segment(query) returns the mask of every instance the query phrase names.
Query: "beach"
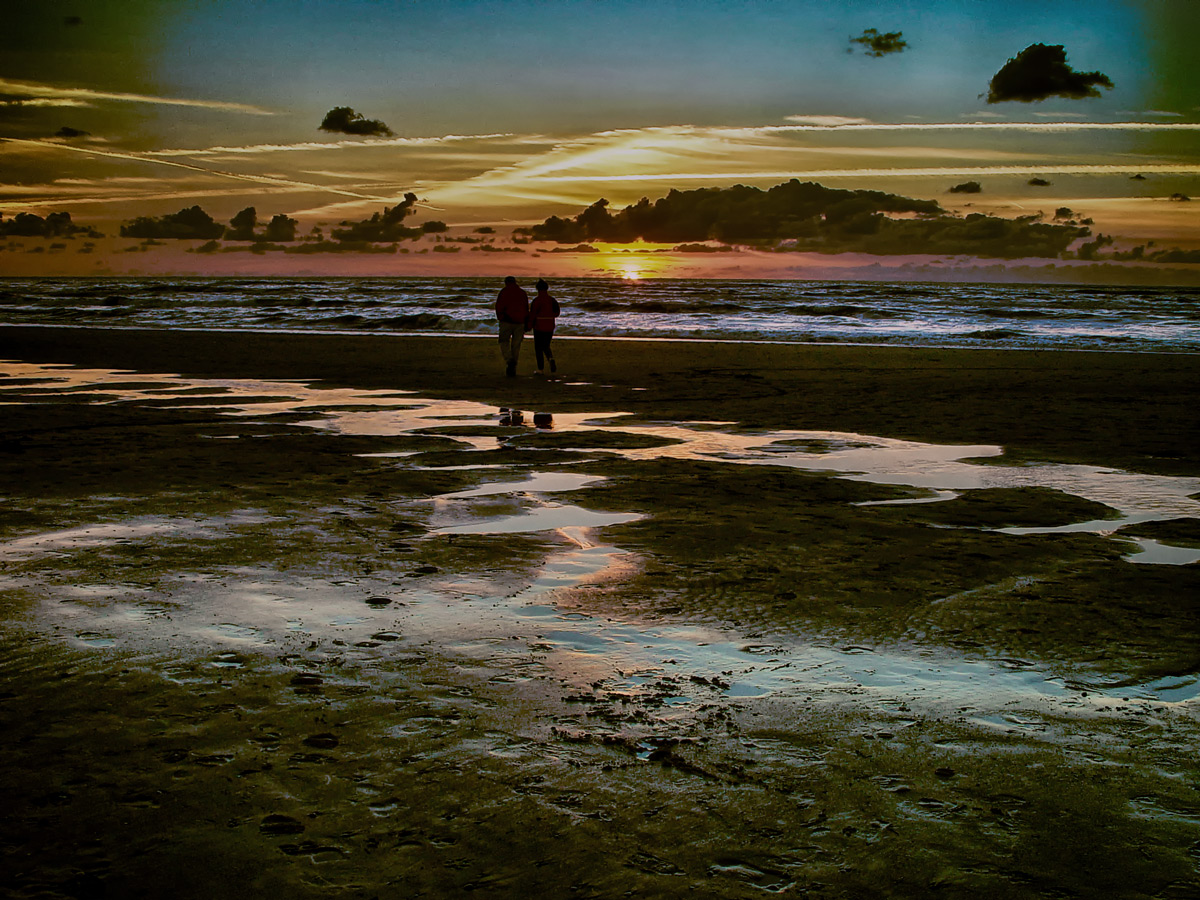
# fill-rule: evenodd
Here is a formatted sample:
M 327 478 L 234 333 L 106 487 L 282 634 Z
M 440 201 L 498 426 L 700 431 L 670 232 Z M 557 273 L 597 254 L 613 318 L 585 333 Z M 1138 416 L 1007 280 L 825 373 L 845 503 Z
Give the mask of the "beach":
M 1196 748 L 1200 563 L 1138 561 L 1138 554 L 1200 549 L 1199 382 L 1194 354 L 556 338 L 557 377 L 535 377 L 527 342 L 517 378 L 506 378 L 493 337 L 0 326 L 0 497 L 5 822 L 1 882 L 11 896 L 595 896 L 1185 897 L 1200 894 Z

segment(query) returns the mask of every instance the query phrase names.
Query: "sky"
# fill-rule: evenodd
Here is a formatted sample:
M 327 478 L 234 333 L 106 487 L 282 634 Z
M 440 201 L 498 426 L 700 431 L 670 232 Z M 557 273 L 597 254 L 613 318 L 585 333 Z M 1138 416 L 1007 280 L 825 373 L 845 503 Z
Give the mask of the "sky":
M 0 274 L 486 274 L 502 271 L 728 277 L 919 277 L 935 270 L 967 277 L 1200 282 L 1200 13 L 1194 0 L 899 0 L 744 0 L 739 3 L 679 0 L 6 0 L 0 40 Z M 550 215 L 570 220 L 602 197 L 613 214 L 645 197 L 742 185 L 765 190 L 793 179 L 847 191 L 871 191 L 938 203 L 946 216 L 981 215 L 1090 229 L 1055 257 L 1021 258 L 908 236 L 905 243 L 773 234 L 770 241 L 741 240 L 737 228 L 711 226 L 707 252 L 686 252 L 668 228 L 649 241 L 613 243 L 587 233 L 580 252 L 529 238 Z M 223 227 L 248 206 L 257 216 L 249 232 L 177 240 L 152 224 L 196 205 Z M 403 204 L 403 225 L 418 235 L 356 248 L 333 234 Z M 80 232 L 12 233 L 18 214 L 68 214 Z M 295 221 L 293 241 L 267 241 L 264 228 L 277 215 Z M 153 220 L 134 237 L 119 234 L 138 219 Z M 1058 58 L 1034 60 L 1035 45 Z

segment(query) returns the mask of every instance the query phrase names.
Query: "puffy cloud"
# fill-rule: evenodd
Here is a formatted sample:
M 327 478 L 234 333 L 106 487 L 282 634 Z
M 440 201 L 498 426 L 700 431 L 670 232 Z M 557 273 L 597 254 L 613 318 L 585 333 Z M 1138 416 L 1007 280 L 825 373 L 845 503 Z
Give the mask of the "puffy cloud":
M 860 45 L 866 55 L 879 58 L 889 54 L 901 52 L 908 48 L 908 43 L 902 39 L 902 32 L 896 32 L 880 33 L 876 28 L 866 28 L 861 35 L 850 39 L 851 45 Z M 855 48 L 851 46 L 849 51 L 853 52 Z
M 403 225 L 403 220 L 412 212 L 418 198 L 411 192 L 405 194 L 403 202 L 393 207 L 385 208 L 382 213 L 376 213 L 368 219 L 357 222 L 342 221 L 339 228 L 333 229 L 331 233 L 334 239 L 343 242 L 392 242 L 400 240 L 417 238 L 426 233 L 420 228 L 411 228 Z
M 262 243 L 287 243 L 296 241 L 297 220 L 279 213 L 269 222 L 261 233 L 255 233 L 259 222 L 255 207 L 246 207 L 230 220 L 230 226 L 224 230 L 224 240 L 231 241 Z
M 266 226 L 262 239 L 269 242 L 287 243 L 296 241 L 296 230 L 298 226 L 298 221 L 283 214 L 276 214 Z
M 951 193 L 980 193 L 983 189 L 978 181 L 968 181 L 952 186 L 947 190 Z
M 0 236 L 42 237 L 46 238 L 59 237 L 72 237 L 80 234 L 95 238 L 104 236 L 90 227 L 76 225 L 72 222 L 70 213 L 64 212 L 50 213 L 46 218 L 30 213 L 18 213 L 13 219 L 4 220 L 0 215 Z
M 1028 180 L 1027 185 L 1034 186 L 1040 187 L 1049 186 L 1051 182 L 1040 177 L 1035 177 Z
M 1011 101 L 1032 102 L 1044 100 L 1050 97 L 1062 97 L 1076 99 L 1101 96 L 1096 87 L 1113 88 L 1113 82 L 1101 72 L 1077 72 L 1068 65 L 1064 45 L 1046 45 L 1038 43 L 1031 45 L 1009 60 L 991 79 L 986 99 L 988 103 Z
M 654 242 L 684 244 L 711 241 L 762 246 L 784 251 L 837 253 L 970 255 L 1006 258 L 1060 256 L 1075 239 L 1091 234 L 1082 224 L 1045 224 L 1033 217 L 1011 220 L 976 213 L 962 218 L 947 213 L 936 201 L 915 199 L 876 191 L 831 189 L 816 183 L 793 180 L 766 190 L 744 186 L 672 192 L 654 202 L 645 199 L 616 213 L 609 212 L 607 200 L 599 200 L 573 218 L 552 217 L 526 231 L 533 239 L 587 247 L 586 241 L 629 242 L 640 238 Z M 901 213 L 905 218 L 894 218 L 884 213 Z
M 225 232 L 225 227 L 216 221 L 198 205 L 160 217 L 139 217 L 121 226 L 120 233 L 122 237 L 165 239 L 196 239 L 207 240 L 221 238 Z
M 254 230 L 257 224 L 257 215 L 255 207 L 247 207 L 241 211 L 230 220 L 230 227 L 225 230 L 224 235 L 225 240 L 246 241 L 254 240 Z
M 393 136 L 394 132 L 382 121 L 366 119 L 350 107 L 336 107 L 327 113 L 319 127 L 321 131 L 366 136 Z

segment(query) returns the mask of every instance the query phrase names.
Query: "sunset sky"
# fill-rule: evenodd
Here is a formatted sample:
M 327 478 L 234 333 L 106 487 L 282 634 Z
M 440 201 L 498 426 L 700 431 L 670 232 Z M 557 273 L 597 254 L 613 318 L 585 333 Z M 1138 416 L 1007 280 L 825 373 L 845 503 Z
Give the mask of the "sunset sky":
M 1015 218 L 1067 208 L 1113 240 L 1106 253 L 1139 246 L 1200 250 L 1200 13 L 1194 0 L 1038 0 L 712 2 L 475 0 L 9 0 L 0 45 L 0 215 L 64 213 L 107 236 L 100 240 L 0 237 L 0 274 L 98 274 L 139 272 L 457 274 L 547 270 L 537 244 L 489 255 L 464 242 L 452 253 L 428 254 L 438 235 L 410 242 L 409 254 L 188 252 L 197 241 L 142 242 L 117 236 L 122 223 L 198 205 L 222 224 L 252 205 L 261 226 L 280 213 L 297 220 L 300 237 L 394 207 L 411 191 L 420 199 L 406 225 L 445 221 L 450 238 L 491 226 L 493 247 L 508 246 L 512 228 L 575 215 L 601 197 L 614 209 L 671 191 L 745 184 L 764 189 L 791 179 L 936 201 L 949 211 Z M 555 256 L 558 274 L 619 273 L 631 250 L 647 253 L 644 274 L 849 277 L 873 263 L 903 277 L 931 261 L 918 245 L 909 256 L 772 254 L 750 249 L 699 255 L 638 246 Z M 1062 45 L 1071 72 L 1105 77 L 1089 95 L 989 101 L 989 84 L 1005 64 L 1033 44 Z M 1030 261 L 958 259 L 938 265 L 1024 271 Z M 1109 261 L 1149 281 L 1161 280 L 1167 264 Z M 876 46 L 851 40 L 868 29 L 903 36 Z M 1095 265 L 1059 260 L 1055 266 L 1096 281 Z M 345 106 L 344 131 L 320 129 L 330 111 Z M 1186 281 L 1200 262 L 1169 266 Z M 951 186 L 978 181 L 976 193 L 950 193 Z

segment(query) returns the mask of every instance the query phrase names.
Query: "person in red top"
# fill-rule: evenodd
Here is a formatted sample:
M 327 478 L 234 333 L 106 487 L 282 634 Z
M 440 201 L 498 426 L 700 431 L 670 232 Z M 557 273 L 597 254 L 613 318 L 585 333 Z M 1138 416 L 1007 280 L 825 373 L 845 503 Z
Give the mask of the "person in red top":
M 538 374 L 544 374 L 544 358 L 549 360 L 551 372 L 556 372 L 556 364 L 550 345 L 555 326 L 555 321 L 560 312 L 559 302 L 548 291 L 548 283 L 540 278 L 536 283 L 537 293 L 530 307 L 529 322 L 532 327 Z
M 497 319 L 499 324 L 499 341 L 502 355 L 506 365 L 506 376 L 515 377 L 521 341 L 527 328 L 527 321 L 529 314 L 529 302 L 527 293 L 518 285 L 514 276 L 507 276 L 504 280 L 504 286 L 498 294 L 495 306 Z

